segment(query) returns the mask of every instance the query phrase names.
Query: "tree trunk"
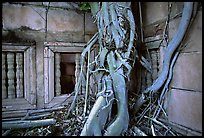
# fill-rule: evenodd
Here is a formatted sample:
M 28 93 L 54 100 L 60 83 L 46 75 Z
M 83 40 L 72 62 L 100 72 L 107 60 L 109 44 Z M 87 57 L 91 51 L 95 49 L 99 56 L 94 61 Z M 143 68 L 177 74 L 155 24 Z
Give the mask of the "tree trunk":
M 135 36 L 135 24 L 130 5 L 130 2 L 98 2 L 90 2 L 92 13 L 96 21 L 98 29 L 99 53 L 95 58 L 94 62 L 91 64 L 90 71 L 97 79 L 98 85 L 98 90 L 97 99 L 92 109 L 81 133 L 81 136 L 88 135 L 90 136 L 95 135 L 102 135 L 106 136 L 111 135 L 117 136 L 127 130 L 129 122 L 128 104 L 127 97 L 126 83 L 129 79 L 129 75 L 134 64 L 135 58 L 135 49 L 133 45 L 134 40 Z M 117 113 L 114 119 L 108 120 L 112 109 L 112 105 L 115 101 L 117 104 Z M 82 61 L 87 51 L 91 49 L 91 46 L 87 46 L 83 52 L 82 57 Z
M 130 74 L 136 58 L 138 58 L 137 52 L 133 43 L 135 39 L 139 40 L 135 31 L 135 23 L 131 9 L 131 2 L 90 2 L 91 10 L 92 13 L 97 25 L 98 31 L 88 43 L 83 51 L 81 55 L 81 70 L 78 81 L 75 88 L 75 97 L 67 114 L 73 109 L 76 98 L 82 84 L 83 83 L 90 83 L 85 78 L 84 73 L 82 69 L 86 62 L 85 58 L 88 52 L 88 67 L 87 76 L 92 75 L 96 78 L 98 90 L 96 102 L 95 102 L 82 131 L 81 136 L 87 135 L 88 136 L 102 136 L 115 136 L 120 135 L 127 130 L 129 122 L 128 103 L 127 99 L 128 97 L 126 85 L 129 80 Z M 163 84 L 167 78 L 169 66 L 171 61 L 171 57 L 179 45 L 183 37 L 188 26 L 192 10 L 192 3 L 184 3 L 184 10 L 177 34 L 169 44 L 167 50 L 164 60 L 164 66 L 162 72 L 152 86 L 145 90 L 138 99 L 136 106 L 137 111 L 145 101 L 145 93 L 157 91 Z M 98 41 L 99 43 L 98 54 L 93 62 L 89 64 L 89 57 L 90 51 L 94 49 L 94 45 Z M 140 63 L 148 70 L 151 72 L 151 66 L 144 57 L 141 57 Z M 117 105 L 117 113 L 112 115 L 112 106 L 115 101 Z M 86 107 L 85 105 L 84 111 L 86 111 Z M 86 90 L 86 97 L 88 93 Z M 113 115 L 115 117 L 110 119 Z M 89 85 L 85 86 L 89 88 Z M 136 131 L 140 131 L 136 129 Z
M 128 97 L 126 85 L 129 80 L 131 70 L 134 65 L 136 57 L 138 58 L 137 52 L 133 44 L 134 40 L 138 40 L 138 37 L 135 31 L 135 23 L 131 9 L 131 2 L 90 2 L 91 10 L 92 13 L 97 25 L 98 31 L 90 41 L 82 53 L 81 58 L 81 68 L 82 68 L 85 61 L 86 54 L 90 52 L 94 47 L 94 43 L 98 40 L 99 44 L 99 48 L 98 54 L 95 59 L 91 64 L 88 60 L 88 70 L 87 75 L 94 75 L 97 81 L 97 85 L 98 89 L 97 99 L 92 109 L 81 133 L 81 136 L 87 135 L 92 136 L 92 135 L 115 136 L 120 135 L 127 130 L 129 122 L 128 103 L 127 99 Z M 162 86 L 165 81 L 167 77 L 168 71 L 172 56 L 175 51 L 179 45 L 183 37 L 188 26 L 191 15 L 192 9 L 192 3 L 184 3 L 184 10 L 177 34 L 169 44 L 166 51 L 167 51 L 164 60 L 164 64 L 162 72 L 152 86 L 146 89 L 141 95 L 136 105 L 137 111 L 145 101 L 145 93 L 157 91 Z M 140 63 L 149 71 L 151 72 L 151 65 L 146 61 L 144 57 L 141 57 Z M 111 115 L 110 114 L 112 110 L 112 106 L 115 101 L 117 105 L 117 112 L 114 118 L 109 119 Z M 81 71 L 80 80 L 77 84 L 75 97 L 77 95 L 80 86 L 83 82 L 81 78 L 86 78 L 82 75 L 85 74 Z

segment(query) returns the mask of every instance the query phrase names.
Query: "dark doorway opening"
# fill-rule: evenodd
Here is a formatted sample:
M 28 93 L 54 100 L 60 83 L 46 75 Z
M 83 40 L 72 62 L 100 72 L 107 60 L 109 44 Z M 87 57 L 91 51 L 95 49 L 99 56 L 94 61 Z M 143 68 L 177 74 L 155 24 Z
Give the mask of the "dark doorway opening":
M 75 54 L 73 53 L 65 53 L 61 54 L 61 60 L 60 65 L 61 75 L 60 79 L 61 89 L 61 94 L 69 94 L 73 92 L 74 91 L 75 83 Z

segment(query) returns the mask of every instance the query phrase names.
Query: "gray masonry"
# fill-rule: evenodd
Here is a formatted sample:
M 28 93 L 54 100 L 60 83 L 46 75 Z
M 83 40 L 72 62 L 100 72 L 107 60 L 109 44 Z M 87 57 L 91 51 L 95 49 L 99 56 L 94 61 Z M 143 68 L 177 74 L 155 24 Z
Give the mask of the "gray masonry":
M 168 117 L 170 121 L 185 127 L 192 129 L 196 131 L 202 131 L 202 8 L 198 13 L 193 23 L 190 28 L 185 40 L 184 39 L 183 44 L 187 46 L 182 51 L 179 56 L 173 70 L 173 77 L 170 86 L 170 92 L 167 99 L 166 98 Z M 145 31 L 145 35 L 149 37 L 150 36 L 154 36 L 154 32 L 160 32 L 151 30 L 158 29 L 163 24 L 161 23 L 166 21 L 168 14 L 168 2 L 148 2 L 144 4 L 143 12 Z M 170 20 L 169 27 L 169 39 L 171 40 L 177 30 L 181 18 L 181 14 L 183 7 L 183 2 L 172 2 L 172 8 L 171 17 L 177 17 Z M 158 26 L 157 28 L 154 26 Z
M 97 32 L 97 28 L 93 21 L 90 13 L 84 13 L 74 8 L 78 6 L 71 2 L 64 2 L 60 3 L 56 2 L 51 2 L 48 11 L 47 9 L 50 2 L 20 2 L 16 3 L 3 3 L 2 12 L 2 23 L 3 27 L 2 30 L 3 42 L 10 42 L 21 43 L 36 41 L 36 80 L 37 108 L 44 108 L 44 68 L 44 42 L 62 42 L 69 43 L 76 42 L 85 43 Z M 202 37 L 202 9 L 199 10 L 194 22 L 190 29 L 185 41 L 184 42 L 187 46 L 180 54 L 173 70 L 174 74 L 170 86 L 170 92 L 167 99 L 166 98 L 168 116 L 169 120 L 175 123 L 195 130 L 202 131 Z M 154 37 L 158 35 L 161 35 L 168 15 L 168 2 L 146 2 L 143 5 L 142 13 L 143 12 L 144 37 Z M 170 20 L 169 29 L 169 36 L 171 40 L 177 30 L 180 19 L 183 6 L 183 2 L 172 2 L 172 11 L 170 15 L 175 18 Z M 162 56 L 164 53 L 160 53 Z
M 56 2 L 52 2 L 49 4 L 49 2 L 21 2 L 15 3 L 3 3 L 2 12 L 2 22 L 3 26 L 2 30 L 3 40 L 4 43 L 19 43 L 21 44 L 26 43 L 35 42 L 36 48 L 36 91 L 37 99 L 36 104 L 39 109 L 45 107 L 44 101 L 45 97 L 44 92 L 45 87 L 44 80 L 44 51 L 45 47 L 44 42 L 54 42 L 71 43 L 76 42 L 81 43 L 85 43 L 95 34 L 97 30 L 96 26 L 93 22 L 93 20 L 90 13 L 86 13 L 76 10 L 77 4 L 73 3 L 65 2 L 60 3 Z M 48 10 L 48 5 L 50 6 Z

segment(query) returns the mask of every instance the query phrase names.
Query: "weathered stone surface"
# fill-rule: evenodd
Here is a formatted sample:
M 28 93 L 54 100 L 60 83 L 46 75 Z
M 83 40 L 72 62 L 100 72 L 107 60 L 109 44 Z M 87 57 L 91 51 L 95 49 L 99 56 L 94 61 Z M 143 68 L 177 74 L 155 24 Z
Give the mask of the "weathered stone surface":
M 157 41 L 151 42 L 145 43 L 145 44 L 148 49 L 158 49 L 160 45 L 162 40 Z
M 75 63 L 75 54 L 70 53 L 68 54 L 61 54 L 61 62 Z
M 50 30 L 47 34 L 47 40 L 45 41 L 58 42 L 84 42 L 84 34 L 80 32 L 73 32 L 69 31 L 59 32 L 50 32 Z
M 93 19 L 91 14 L 90 13 L 86 13 L 85 16 L 85 34 L 93 34 L 97 32 L 97 28 L 96 23 L 92 23 L 94 22 L 94 19 Z
M 79 32 L 83 34 L 84 34 L 84 15 L 82 14 L 80 14 L 74 11 L 72 11 L 57 9 L 59 10 L 49 10 L 48 15 L 48 31 L 55 32 L 71 31 L 72 32 Z
M 77 8 L 78 8 L 78 4 L 77 4 L 73 2 L 50 2 L 50 6 L 55 7 L 57 7 L 69 9 L 73 9 L 73 10 Z M 44 5 L 48 5 L 48 2 L 43 2 Z
M 44 42 L 39 40 L 38 41 L 36 44 L 36 58 L 37 56 L 36 61 L 36 81 L 37 85 L 36 87 L 37 93 L 36 97 L 37 95 L 37 108 L 40 109 L 44 108 L 45 106 L 44 101 L 45 103 L 45 91 L 44 87 L 45 89 L 44 78 L 44 61 L 43 63 L 44 57 Z
M 178 58 L 174 67 L 173 72 L 173 76 L 171 86 L 173 87 L 187 89 L 198 91 L 202 91 L 202 54 L 198 53 L 181 53 Z
M 32 43 L 36 41 L 43 40 L 44 42 L 45 38 L 45 34 L 44 32 L 36 31 L 29 30 L 27 31 L 22 31 L 19 29 L 17 30 L 4 30 L 2 34 L 2 42 L 9 43 Z
M 95 35 L 93 34 L 86 34 L 85 37 L 85 42 L 87 42 Z
M 148 25 L 153 23 L 157 21 L 167 17 L 168 13 L 168 3 L 166 2 L 147 2 L 145 3 L 144 3 L 142 8 L 143 16 L 143 21 L 144 25 Z
M 171 121 L 182 125 L 193 129 L 201 131 L 202 129 L 202 93 L 198 92 L 192 92 L 175 89 L 172 89 L 170 94 L 168 108 L 168 115 L 169 121 Z
M 164 28 L 165 26 L 165 22 L 161 22 L 163 23 L 154 24 L 156 25 L 145 26 L 144 29 L 144 37 L 154 37 L 158 35 L 163 35 Z
M 170 18 L 172 18 L 176 16 L 181 13 L 182 13 L 184 4 L 184 2 L 171 2 L 168 4 L 172 4 L 171 9 Z
M 195 51 L 202 52 L 202 11 L 199 11 L 193 23 L 190 27 L 188 34 L 186 38 L 186 41 L 183 42 L 187 43 L 188 43 L 188 44 L 185 49 L 184 48 L 182 52 L 193 52 Z
M 148 37 L 144 38 L 144 42 L 147 43 L 157 41 L 162 39 L 162 35 L 158 35 L 154 37 Z
M 176 18 L 170 21 L 169 24 L 169 29 L 168 27 L 169 33 L 169 41 L 172 40 L 173 37 L 176 33 L 178 29 L 179 24 L 181 19 L 181 17 L 177 17 L 179 18 Z
M 183 49 L 182 52 L 196 52 L 194 51 L 202 52 L 202 11 L 199 11 L 193 23 L 190 27 L 187 33 L 185 40 L 183 42 L 184 45 L 187 44 L 186 48 Z M 169 35 L 170 41 L 176 33 L 177 30 L 180 22 L 181 17 L 176 19 L 175 19 L 170 22 L 169 25 Z
M 62 8 L 72 10 L 78 10 L 79 8 L 78 4 L 75 2 L 10 2 L 10 3 L 18 5 L 16 4 L 19 4 L 25 6 L 25 5 L 29 6 L 33 5 L 31 6 L 39 6 L 37 7 L 41 6 L 43 8 L 47 8 L 45 7 L 50 6 L 50 8 Z M 6 2 L 5 4 L 4 2 L 4 5 L 8 5 L 10 4 Z
M 17 29 L 23 27 L 29 29 L 42 31 L 46 31 L 44 30 L 45 26 L 45 10 L 44 8 L 40 8 L 32 6 L 28 6 L 12 5 L 4 5 L 2 9 L 2 15 L 3 25 L 3 29 Z
M 38 6 L 43 5 L 44 2 L 11 2 L 17 4 L 30 5 L 37 5 Z
M 45 33 L 44 32 L 36 31 L 15 31 L 15 34 L 20 38 L 24 40 L 33 41 L 44 41 L 45 39 Z

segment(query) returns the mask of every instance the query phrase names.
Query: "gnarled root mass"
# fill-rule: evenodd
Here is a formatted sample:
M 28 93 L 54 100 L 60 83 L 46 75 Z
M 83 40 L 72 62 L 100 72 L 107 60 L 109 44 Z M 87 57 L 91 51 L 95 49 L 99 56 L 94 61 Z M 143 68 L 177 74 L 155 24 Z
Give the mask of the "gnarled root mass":
M 88 52 L 88 65 L 87 72 L 88 76 L 92 74 L 96 79 L 98 92 L 96 96 L 97 98 L 95 103 L 86 121 L 83 129 L 81 133 L 81 136 L 87 135 L 92 136 L 96 135 L 101 136 L 101 135 L 106 136 L 120 135 L 127 130 L 129 122 L 128 104 L 127 97 L 127 91 L 126 84 L 129 79 L 132 68 L 134 66 L 135 60 L 138 57 L 137 52 L 133 43 L 135 38 L 138 39 L 135 30 L 135 23 L 130 6 L 130 2 L 92 2 L 90 4 L 93 16 L 95 17 L 98 29 L 98 32 L 94 36 L 88 43 L 81 55 L 81 72 L 77 83 L 75 89 L 75 98 L 80 88 L 82 83 L 88 83 L 88 77 L 86 81 L 82 69 L 86 62 L 85 58 Z M 147 88 L 145 92 L 140 95 L 136 108 L 139 109 L 141 105 L 145 102 L 145 93 L 157 91 L 164 83 L 166 80 L 168 75 L 170 63 L 172 56 L 183 38 L 183 37 L 188 26 L 192 11 L 192 3 L 184 3 L 184 9 L 180 25 L 177 33 L 173 39 L 169 44 L 167 48 L 166 53 L 164 60 L 163 70 L 159 77 L 151 87 Z M 92 63 L 89 63 L 89 57 L 90 51 L 94 49 L 94 45 L 98 39 L 99 45 L 98 54 Z M 111 113 L 114 101 L 117 105 L 117 111 L 116 115 Z M 143 61 L 146 65 L 141 64 L 145 67 L 150 69 L 147 63 Z M 71 105 L 69 112 L 73 107 Z M 90 87 L 87 84 L 86 87 Z M 86 96 L 88 93 L 86 90 Z M 73 103 L 76 101 L 74 99 Z
M 159 90 L 164 84 L 167 78 L 169 71 L 169 70 L 173 55 L 181 43 L 184 37 L 189 25 L 191 18 L 193 10 L 193 2 L 185 2 L 181 20 L 179 25 L 178 30 L 173 38 L 168 45 L 166 50 L 164 58 L 162 71 L 158 78 L 155 81 L 152 86 L 151 86 L 144 91 L 144 93 L 153 92 L 155 92 Z
M 86 121 L 83 129 L 80 136 L 88 135 L 89 136 L 98 136 L 102 135 L 107 136 L 120 135 L 127 130 L 129 122 L 128 103 L 127 98 L 127 91 L 126 84 L 129 79 L 129 75 L 135 62 L 136 54 L 135 48 L 133 44 L 135 36 L 135 24 L 133 16 L 131 10 L 129 2 L 122 3 L 106 2 L 99 3 L 93 2 L 90 3 L 92 12 L 96 20 L 97 25 L 98 29 L 98 33 L 94 36 L 92 40 L 98 39 L 99 44 L 99 48 L 98 54 L 95 59 L 92 63 L 88 64 L 89 73 L 96 78 L 98 91 L 96 101 Z M 82 53 L 81 60 L 85 62 L 84 58 L 89 51 L 93 48 L 93 44 L 87 46 Z M 112 114 L 112 108 L 114 101 L 117 105 L 117 110 L 115 114 Z M 77 92 L 82 82 L 77 82 L 76 88 Z M 83 74 L 82 69 L 80 74 Z

